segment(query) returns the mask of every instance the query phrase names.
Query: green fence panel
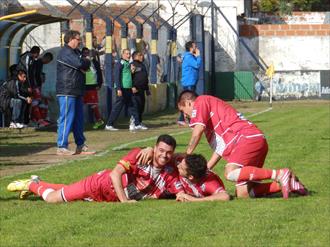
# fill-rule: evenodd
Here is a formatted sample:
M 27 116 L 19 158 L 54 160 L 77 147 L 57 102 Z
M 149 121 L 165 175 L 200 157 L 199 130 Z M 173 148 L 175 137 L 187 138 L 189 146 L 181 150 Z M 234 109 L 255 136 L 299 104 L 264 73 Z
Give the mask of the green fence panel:
M 249 71 L 239 71 L 235 72 L 220 72 L 216 73 L 215 95 L 220 98 L 226 100 L 235 100 L 233 99 L 242 100 L 250 100 L 254 98 L 254 80 L 253 73 Z

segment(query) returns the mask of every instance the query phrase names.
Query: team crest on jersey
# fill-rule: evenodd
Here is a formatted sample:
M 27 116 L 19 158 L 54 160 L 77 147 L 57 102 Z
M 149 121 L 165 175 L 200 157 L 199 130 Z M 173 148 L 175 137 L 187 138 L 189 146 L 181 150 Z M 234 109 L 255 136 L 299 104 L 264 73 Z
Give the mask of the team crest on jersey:
M 182 185 L 180 181 L 177 181 L 175 184 L 175 188 L 177 189 L 181 189 L 182 187 Z
M 192 115 L 191 116 L 192 118 L 196 117 L 197 113 L 197 110 L 195 109 L 193 110 L 192 111 Z

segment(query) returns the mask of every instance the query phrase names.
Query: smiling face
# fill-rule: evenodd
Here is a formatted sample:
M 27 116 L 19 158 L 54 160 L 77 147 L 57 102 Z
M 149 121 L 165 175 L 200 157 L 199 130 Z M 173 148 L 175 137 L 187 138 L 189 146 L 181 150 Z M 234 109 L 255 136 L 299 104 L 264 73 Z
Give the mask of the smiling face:
M 169 145 L 164 142 L 160 141 L 154 148 L 154 152 L 153 163 L 154 167 L 159 168 L 163 167 L 164 166 L 172 159 L 174 152 L 174 147 Z
M 189 176 L 187 169 L 187 165 L 185 159 L 182 159 L 182 160 L 177 166 L 179 173 L 179 175 L 183 177 L 188 178 Z

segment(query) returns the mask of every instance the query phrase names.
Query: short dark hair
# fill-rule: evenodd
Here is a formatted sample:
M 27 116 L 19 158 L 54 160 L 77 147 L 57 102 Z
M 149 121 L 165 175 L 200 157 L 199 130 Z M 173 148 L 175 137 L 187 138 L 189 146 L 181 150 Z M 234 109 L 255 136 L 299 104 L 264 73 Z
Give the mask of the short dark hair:
M 67 44 L 78 35 L 80 36 L 80 32 L 75 30 L 69 30 L 65 33 L 64 37 L 64 41 L 66 45 Z
M 133 61 L 135 57 L 141 54 L 142 54 L 142 53 L 138 51 L 134 51 L 132 54 Z
M 39 53 L 38 54 L 41 52 L 40 51 L 40 47 L 36 46 L 33 46 L 30 51 L 30 53 L 35 54 Z
M 53 54 L 49 52 L 47 52 L 43 55 L 43 59 L 47 59 L 47 61 L 52 61 L 53 59 Z
M 192 45 L 196 43 L 193 41 L 188 41 L 185 45 L 185 47 L 186 51 L 190 51 L 190 47 L 191 48 L 194 46 Z
M 156 143 L 157 146 L 160 142 L 163 142 L 170 146 L 172 146 L 174 150 L 176 147 L 176 142 L 175 138 L 169 135 L 165 134 L 161 135 L 160 135 L 157 140 Z
M 81 50 L 82 53 L 87 50 L 88 52 L 89 50 L 89 48 L 85 47 L 84 46 Z
M 187 167 L 187 174 L 192 176 L 196 179 L 198 180 L 202 178 L 206 175 L 207 169 L 207 162 L 203 155 L 197 154 L 188 154 L 190 155 L 186 155 L 185 160 Z
M 183 105 L 183 104 L 186 100 L 190 100 L 194 101 L 198 96 L 199 95 L 195 92 L 190 90 L 185 90 L 181 92 L 179 96 L 177 101 L 177 105 Z

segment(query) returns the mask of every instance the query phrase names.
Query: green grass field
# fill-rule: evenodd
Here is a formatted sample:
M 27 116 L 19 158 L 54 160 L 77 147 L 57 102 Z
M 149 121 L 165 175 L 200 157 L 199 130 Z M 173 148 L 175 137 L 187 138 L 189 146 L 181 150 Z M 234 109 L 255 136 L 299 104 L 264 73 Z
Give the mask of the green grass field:
M 169 200 L 147 200 L 134 204 L 79 202 L 51 205 L 33 197 L 29 200 L 19 201 L 16 194 L 7 192 L 5 187 L 11 180 L 27 177 L 32 174 L 37 174 L 47 181 L 52 182 L 71 183 L 99 170 L 113 167 L 121 156 L 125 155 L 131 146 L 114 152 L 112 148 L 122 143 L 110 146 L 110 152 L 102 156 L 52 167 L 11 177 L 0 178 L 0 225 L 1 229 L 0 246 L 206 246 L 330 246 L 330 240 L 330 185 L 330 156 L 330 114 L 329 101 L 308 101 L 304 102 L 287 102 L 274 104 L 273 110 L 250 118 L 255 123 L 265 132 L 269 145 L 269 152 L 265 166 L 270 168 L 289 167 L 295 172 L 312 193 L 308 197 L 294 197 L 284 201 L 280 196 L 262 199 L 237 199 L 227 202 L 181 203 Z M 177 151 L 184 151 L 189 139 L 190 133 L 175 135 L 178 145 Z M 204 138 L 196 151 L 210 158 L 211 152 Z M 225 163 L 221 161 L 214 170 L 223 178 L 223 167 Z M 230 194 L 234 194 L 234 184 L 224 181 Z M 142 146 L 153 145 L 154 141 L 142 141 L 136 145 Z M 243 112 L 248 116 L 252 112 L 247 103 Z

